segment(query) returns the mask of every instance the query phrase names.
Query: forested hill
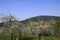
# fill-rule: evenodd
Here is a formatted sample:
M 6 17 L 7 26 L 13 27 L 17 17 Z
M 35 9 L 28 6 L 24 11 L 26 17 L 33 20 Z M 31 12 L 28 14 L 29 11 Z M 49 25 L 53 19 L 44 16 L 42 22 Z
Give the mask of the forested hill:
M 32 21 L 36 21 L 40 20 L 47 21 L 49 19 L 59 20 L 60 18 L 60 16 L 35 16 L 37 17 L 32 17 L 24 20 L 20 22 L 29 22 L 31 20 Z

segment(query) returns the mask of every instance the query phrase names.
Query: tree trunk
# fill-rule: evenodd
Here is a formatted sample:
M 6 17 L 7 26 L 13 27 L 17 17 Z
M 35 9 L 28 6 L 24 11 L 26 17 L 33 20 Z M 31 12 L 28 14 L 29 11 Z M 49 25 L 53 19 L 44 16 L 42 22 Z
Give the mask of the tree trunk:
M 19 31 L 19 40 L 21 40 L 21 31 Z
M 41 35 L 42 34 L 38 33 L 39 40 L 41 40 Z
M 13 33 L 11 33 L 11 40 L 13 40 Z

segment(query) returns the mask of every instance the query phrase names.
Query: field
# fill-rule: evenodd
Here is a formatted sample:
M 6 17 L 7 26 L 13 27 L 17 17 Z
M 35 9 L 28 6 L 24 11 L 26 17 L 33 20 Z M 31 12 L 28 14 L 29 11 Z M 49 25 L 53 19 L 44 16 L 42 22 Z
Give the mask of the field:
M 24 36 L 20 39 L 23 40 L 39 40 L 39 37 L 37 36 L 30 36 L 26 37 L 28 36 Z M 47 36 L 41 36 L 41 40 L 60 40 L 60 38 L 53 37 L 49 36 L 51 37 Z M 7 35 L 0 35 L 0 40 L 11 40 L 11 37 Z M 15 40 L 14 38 L 13 40 Z

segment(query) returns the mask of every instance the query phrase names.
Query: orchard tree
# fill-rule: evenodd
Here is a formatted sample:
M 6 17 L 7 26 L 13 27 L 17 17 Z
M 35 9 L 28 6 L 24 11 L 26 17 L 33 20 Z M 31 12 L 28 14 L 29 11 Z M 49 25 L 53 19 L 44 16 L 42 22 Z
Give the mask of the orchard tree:
M 8 15 L 4 15 L 0 17 L 0 19 L 3 24 L 4 30 L 6 33 L 10 33 L 11 35 L 11 40 L 13 40 L 13 34 L 17 32 L 18 31 L 16 31 L 19 26 L 19 23 L 17 19 L 16 21 L 16 18 L 10 14 Z

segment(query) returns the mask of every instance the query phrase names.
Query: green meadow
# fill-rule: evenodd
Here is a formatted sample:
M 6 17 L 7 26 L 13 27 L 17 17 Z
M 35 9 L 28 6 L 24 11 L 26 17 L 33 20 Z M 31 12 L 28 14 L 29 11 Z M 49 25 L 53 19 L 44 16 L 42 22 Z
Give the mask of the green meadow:
M 21 40 L 39 40 L 39 37 L 37 36 L 23 36 L 22 35 Z M 49 36 L 41 36 L 41 40 L 60 40 L 60 38 Z M 0 35 L 0 40 L 11 40 L 11 36 L 5 35 Z M 16 40 L 14 39 L 18 37 L 16 36 L 14 36 L 13 40 Z

